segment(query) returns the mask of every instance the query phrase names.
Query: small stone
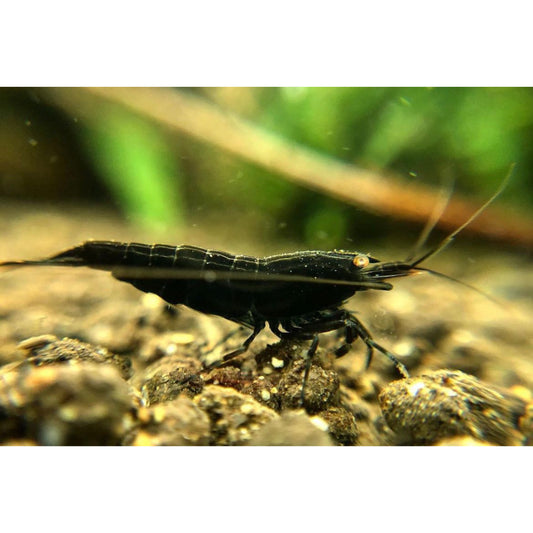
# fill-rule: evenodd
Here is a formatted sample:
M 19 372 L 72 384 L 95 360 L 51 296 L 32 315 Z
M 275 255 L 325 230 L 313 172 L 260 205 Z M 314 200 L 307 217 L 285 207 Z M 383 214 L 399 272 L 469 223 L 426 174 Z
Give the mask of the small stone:
M 326 410 L 319 413 L 315 418 L 321 421 L 327 426 L 327 430 L 335 442 L 341 445 L 345 445 L 352 446 L 356 444 L 359 435 L 359 431 L 352 413 L 343 407 L 337 407 L 333 406 Z
M 39 367 L 68 362 L 74 363 L 89 362 L 113 365 L 118 369 L 124 379 L 128 379 L 132 373 L 131 362 L 129 358 L 114 354 L 102 347 L 96 346 L 66 337 L 60 340 L 56 337 L 52 335 L 40 335 L 42 336 L 32 337 L 19 343 L 18 347 L 25 351 L 29 352 L 27 358 L 18 364 L 37 366 Z
M 310 413 L 315 413 L 322 411 L 339 402 L 339 379 L 337 374 L 333 371 L 323 369 L 317 362 L 313 361 L 308 378 L 304 393 L 304 407 Z M 281 409 L 292 409 L 301 407 L 301 400 L 304 370 L 305 370 L 306 361 L 298 359 L 283 373 L 277 386 L 281 402 Z
M 209 417 L 211 425 L 210 444 L 219 445 L 241 445 L 247 443 L 262 426 L 271 420 L 278 418 L 276 412 L 256 401 L 252 397 L 238 392 L 232 389 L 213 385 L 207 385 L 202 392 L 192 400 Z
M 324 419 L 319 416 L 314 416 L 310 418 L 310 420 L 315 426 L 323 431 L 328 431 L 329 429 L 329 425 Z
M 526 405 L 523 400 L 507 391 L 484 383 L 474 377 L 459 371 L 442 370 L 412 378 L 393 382 L 383 389 L 379 397 L 381 408 L 388 425 L 396 432 L 399 443 L 407 444 L 430 443 L 458 435 L 466 435 L 483 442 L 489 442 L 502 445 L 520 444 L 525 440 L 518 425 L 519 418 L 526 412 Z
M 285 363 L 282 359 L 275 358 L 277 357 L 272 357 L 271 362 L 272 365 L 275 369 L 279 369 L 284 367 Z
M 114 366 L 83 362 L 71 366 L 55 364 L 43 367 L 36 367 L 24 365 L 2 375 L 0 382 L 0 440 L 28 439 L 42 445 L 115 445 L 120 443 L 123 437 L 133 424 L 132 414 L 135 410 L 135 398 L 127 384 Z
M 210 422 L 206 414 L 187 397 L 181 397 L 173 401 L 142 409 L 142 413 L 139 417 L 141 424 L 131 435 L 126 438 L 124 444 L 130 444 L 136 446 L 190 446 L 205 445 L 209 444 Z
M 179 396 L 182 392 L 193 396 L 201 391 L 203 386 L 203 380 L 201 376 L 201 363 L 195 359 L 176 354 L 158 360 L 136 375 L 132 380 L 132 384 L 140 390 L 144 402 L 147 406 L 163 402 L 167 402 L 173 400 Z

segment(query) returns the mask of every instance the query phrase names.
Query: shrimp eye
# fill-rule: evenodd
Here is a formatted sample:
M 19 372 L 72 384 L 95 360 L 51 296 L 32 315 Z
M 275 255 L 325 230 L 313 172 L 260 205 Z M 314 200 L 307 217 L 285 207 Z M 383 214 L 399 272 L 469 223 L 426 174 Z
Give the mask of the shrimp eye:
M 354 257 L 353 262 L 354 265 L 359 268 L 363 268 L 369 265 L 369 260 L 368 256 L 361 254 Z

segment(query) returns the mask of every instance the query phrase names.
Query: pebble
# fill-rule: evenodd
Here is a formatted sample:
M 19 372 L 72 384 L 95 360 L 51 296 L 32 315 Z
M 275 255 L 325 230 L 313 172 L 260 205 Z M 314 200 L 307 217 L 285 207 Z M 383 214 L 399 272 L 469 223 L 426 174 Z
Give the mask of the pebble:
M 192 400 L 209 418 L 211 426 L 210 439 L 210 444 L 219 445 L 242 445 L 248 443 L 259 429 L 269 421 L 279 418 L 278 414 L 273 410 L 258 402 L 248 395 L 240 393 L 232 389 L 215 385 L 208 385 Z
M 163 402 L 171 401 L 179 396 L 183 392 L 192 395 L 196 394 L 201 391 L 203 384 L 203 380 L 201 376 L 201 363 L 197 360 L 178 354 L 174 354 L 160 359 L 138 373 L 132 380 L 132 384 L 140 390 L 143 400 L 147 406 Z
M 314 414 L 324 410 L 333 405 L 337 405 L 339 401 L 339 378 L 336 372 L 322 368 L 317 362 L 313 361 L 309 374 L 304 396 L 304 406 L 309 413 Z M 293 409 L 300 408 L 303 378 L 306 361 L 298 359 L 283 373 L 277 386 L 279 393 L 281 409 Z
M 138 417 L 141 423 L 125 440 L 123 444 L 130 444 L 136 446 L 196 446 L 208 444 L 210 435 L 210 422 L 208 416 L 189 398 L 182 396 L 176 400 L 140 409 Z
M 67 338 L 59 339 L 53 335 L 42 335 L 29 338 L 19 343 L 18 348 L 26 352 L 26 359 L 18 364 L 37 366 L 44 366 L 48 365 L 69 363 L 89 362 L 113 365 L 120 373 L 124 379 L 128 379 L 132 374 L 132 368 L 130 359 L 126 357 L 117 355 L 110 352 L 105 348 L 85 343 L 75 339 Z
M 33 441 L 41 445 L 118 445 L 126 433 L 133 425 L 136 406 L 135 396 L 116 368 L 111 365 L 96 364 L 89 362 L 81 362 L 75 365 L 54 364 L 38 367 L 24 365 L 4 373 L 0 377 L 0 410 L 3 414 L 0 420 L 0 440 L 23 439 Z
M 526 403 L 522 399 L 506 390 L 487 384 L 472 376 L 459 371 L 442 370 L 411 378 L 393 382 L 384 388 L 379 396 L 381 409 L 388 425 L 395 431 L 398 444 L 428 444 L 459 435 L 471 437 L 482 442 L 504 445 L 522 444 L 525 438 L 518 425 L 519 418 L 526 413 Z

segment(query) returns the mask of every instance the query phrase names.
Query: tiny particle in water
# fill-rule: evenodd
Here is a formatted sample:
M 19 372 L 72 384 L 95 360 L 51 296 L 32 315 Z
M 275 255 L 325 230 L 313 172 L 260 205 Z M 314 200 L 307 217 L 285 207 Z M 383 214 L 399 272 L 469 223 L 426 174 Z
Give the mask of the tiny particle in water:
M 272 356 L 271 363 L 274 368 L 283 368 L 284 364 L 285 364 L 283 360 Z
M 403 340 L 394 344 L 394 353 L 401 357 L 407 357 L 413 354 L 416 347 L 412 341 Z
M 26 120 L 25 123 L 25 125 L 29 127 L 30 125 L 31 127 L 31 122 L 30 120 Z
M 409 174 L 412 177 L 417 177 L 417 173 L 413 171 L 410 171 Z
M 176 344 L 169 344 L 166 348 L 165 353 L 166 351 L 166 355 L 172 355 L 176 353 L 177 353 L 178 349 Z
M 32 138 L 29 138 L 28 141 L 29 144 L 34 147 L 37 146 L 38 142 L 38 141 Z
M 57 162 L 58 158 L 58 156 L 56 155 L 52 155 L 51 157 L 50 155 L 49 162 L 52 164 Z

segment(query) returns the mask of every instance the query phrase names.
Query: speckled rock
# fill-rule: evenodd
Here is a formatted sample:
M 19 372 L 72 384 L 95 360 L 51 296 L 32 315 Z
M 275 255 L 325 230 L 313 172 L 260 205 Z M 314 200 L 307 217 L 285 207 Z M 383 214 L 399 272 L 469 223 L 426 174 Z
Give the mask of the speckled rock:
M 318 362 L 313 361 L 309 374 L 304 396 L 304 406 L 308 413 L 316 413 L 324 410 L 333 405 L 337 405 L 339 401 L 339 378 L 336 372 L 324 369 Z M 280 395 L 282 409 L 293 409 L 301 407 L 301 403 L 302 383 L 306 361 L 302 359 L 297 359 L 292 364 L 282 375 L 277 387 Z
M 131 427 L 136 406 L 135 398 L 127 384 L 114 366 L 84 362 L 71 365 L 54 364 L 38 368 L 25 365 L 3 373 L 0 377 L 0 440 L 27 439 L 32 440 L 42 445 L 112 445 L 119 444 L 125 434 Z
M 254 446 L 329 446 L 334 444 L 328 433 L 328 424 L 320 417 L 310 417 L 302 410 L 298 411 L 286 411 L 279 417 L 268 422 L 259 429 L 250 440 L 248 444 Z
M 138 413 L 139 427 L 125 439 L 124 444 L 139 446 L 186 446 L 205 445 L 209 444 L 210 428 L 210 422 L 208 416 L 194 403 L 188 397 L 181 397 L 173 401 L 159 404 L 146 408 L 139 409 Z
M 431 443 L 457 435 L 468 435 L 480 441 L 504 445 L 524 443 L 524 435 L 520 432 L 518 424 L 520 417 L 525 414 L 526 402 L 505 390 L 485 384 L 476 378 L 458 371 L 442 370 L 417 377 L 394 382 L 385 387 L 379 396 L 382 412 L 389 426 L 396 432 L 399 443 Z
M 139 389 L 146 405 L 151 405 L 172 400 L 178 397 L 182 392 L 192 397 L 202 390 L 204 382 L 201 376 L 202 366 L 199 361 L 179 354 L 175 354 L 158 360 L 136 375 L 132 380 L 132 385 Z
M 34 337 L 27 339 L 18 344 L 18 348 L 26 353 L 26 358 L 23 363 L 35 366 L 42 366 L 69 361 L 74 362 L 80 362 L 84 361 L 114 365 L 119 371 L 121 375 L 124 379 L 128 379 L 132 373 L 131 363 L 128 357 L 116 355 L 110 352 L 105 348 L 85 343 L 75 339 L 67 338 L 59 339 L 52 335 L 41 335 L 43 336 Z
M 213 369 L 205 378 L 206 383 L 226 387 L 230 387 L 239 392 L 250 395 L 257 401 L 277 411 L 280 409 L 280 397 L 278 389 L 269 377 L 263 376 L 251 377 L 239 368 L 233 367 L 221 367 Z
M 329 433 L 336 443 L 343 445 L 356 445 L 359 433 L 354 416 L 350 411 L 342 407 L 330 407 L 330 408 L 317 414 L 327 425 Z
M 269 421 L 279 418 L 275 411 L 261 404 L 248 395 L 242 394 L 232 389 L 209 384 L 193 401 L 199 408 L 207 414 L 210 420 L 211 428 L 210 444 L 221 445 L 239 445 L 244 444 L 252 438 L 253 434 Z

